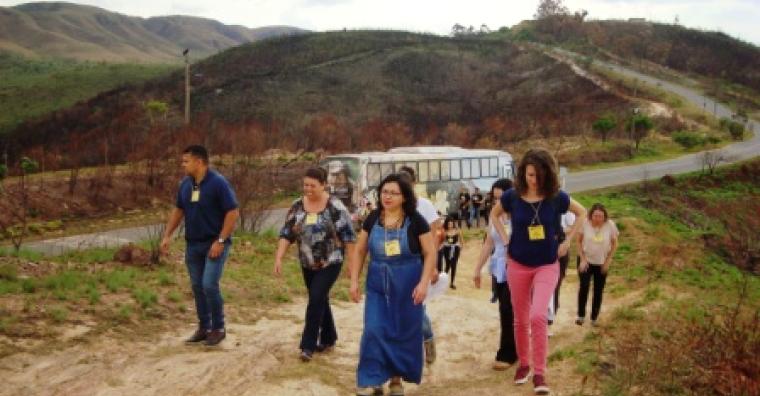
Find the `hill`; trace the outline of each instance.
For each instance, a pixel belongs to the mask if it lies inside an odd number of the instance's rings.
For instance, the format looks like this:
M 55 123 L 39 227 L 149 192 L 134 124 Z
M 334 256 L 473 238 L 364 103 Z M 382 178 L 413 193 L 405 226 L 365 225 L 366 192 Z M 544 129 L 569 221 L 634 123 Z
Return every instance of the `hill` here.
M 455 38 L 387 31 L 349 31 L 281 37 L 236 47 L 193 65 L 192 127 L 203 132 L 210 145 L 218 144 L 221 151 L 229 149 L 229 126 L 244 126 L 261 135 L 266 147 L 333 150 L 372 149 L 417 142 L 499 146 L 533 135 L 578 134 L 600 113 L 627 108 L 627 101 L 574 73 L 570 67 L 530 48 L 525 48 L 510 42 L 479 37 Z M 166 104 L 166 128 L 178 130 L 183 108 L 183 74 L 178 72 L 167 77 L 153 80 L 140 87 L 111 92 L 37 122 L 25 124 L 14 133 L 18 150 L 45 142 L 52 146 L 65 143 L 73 136 L 85 135 L 136 138 L 135 128 L 149 128 L 153 118 L 144 105 L 151 100 Z
M 251 29 L 246 27 L 226 25 L 214 20 L 185 16 L 167 16 L 144 19 L 111 12 L 100 8 L 61 2 L 29 3 L 11 7 L 0 7 L 0 49 L 6 50 L 33 57 L 57 57 L 70 59 L 115 62 L 144 62 L 161 63 L 181 61 L 181 53 L 184 48 L 190 48 L 193 59 L 199 59 L 237 45 L 278 35 L 299 33 L 300 29 L 284 26 L 274 26 Z
M 558 15 L 536 21 L 527 21 L 513 29 L 516 37 L 552 44 L 566 45 L 589 54 L 605 57 L 619 57 L 638 65 L 643 61 L 652 62 L 684 73 L 695 74 L 735 84 L 740 84 L 753 90 L 756 94 L 760 94 L 760 72 L 757 67 L 760 62 L 760 48 L 754 45 L 729 36 L 721 32 L 697 30 L 678 25 L 647 22 L 634 22 L 613 20 L 595 21 L 585 21 L 577 15 Z

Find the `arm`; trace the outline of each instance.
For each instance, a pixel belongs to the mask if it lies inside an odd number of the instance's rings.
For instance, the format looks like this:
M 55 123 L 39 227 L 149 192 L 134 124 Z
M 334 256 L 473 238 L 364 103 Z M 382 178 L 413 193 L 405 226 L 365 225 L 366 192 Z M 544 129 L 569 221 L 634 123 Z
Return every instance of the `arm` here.
M 610 251 L 607 256 L 601 270 L 603 274 L 607 274 L 610 264 L 618 246 L 618 242 L 617 237 L 613 237 L 611 241 L 611 247 Z
M 166 254 L 173 235 L 176 229 L 179 225 L 184 216 L 184 212 L 182 209 L 175 207 L 170 214 L 169 218 L 165 227 L 164 233 L 160 247 L 162 254 Z
M 473 281 L 476 288 L 480 288 L 481 284 L 481 277 L 482 269 L 485 264 L 490 256 L 494 248 L 494 243 L 489 233 L 483 245 L 477 262 L 475 267 L 475 271 L 473 277 Z
M 434 244 L 434 251 L 437 253 L 441 246 L 441 241 L 442 221 L 440 218 L 430 224 L 432 237 Z M 433 272 L 431 280 L 433 284 L 438 282 L 439 274 L 437 270 L 437 266 L 433 266 Z
M 359 289 L 359 277 L 361 273 L 363 265 L 365 261 L 368 250 L 368 233 L 364 230 L 362 230 L 359 235 L 349 257 L 349 275 L 351 280 L 350 285 L 350 296 L 351 300 L 357 303 L 360 301 L 361 297 Z
M 500 201 L 497 201 L 494 206 L 489 216 L 490 224 L 501 224 L 499 219 L 505 212 L 508 216 L 508 213 L 504 211 Z M 509 236 L 508 236 L 504 227 L 495 227 L 498 233 L 503 241 L 509 241 Z
M 239 217 L 239 209 L 236 208 L 227 212 L 225 215 L 223 224 L 221 232 L 218 238 L 227 240 L 226 239 L 230 237 L 236 225 L 237 221 Z M 216 240 L 212 246 L 209 252 L 209 257 L 214 259 L 220 256 L 224 248 L 224 244 Z
M 583 249 L 583 241 L 584 235 L 581 231 L 577 236 L 578 248 L 578 253 L 580 260 L 578 271 L 582 273 L 585 272 L 588 267 L 588 263 Z
M 423 252 L 424 262 L 424 266 L 421 279 L 419 283 L 415 288 L 412 296 L 415 304 L 421 304 L 424 300 L 427 294 L 428 286 L 435 270 L 437 255 L 437 253 L 433 239 L 432 233 L 428 232 L 419 236 L 420 244 Z
M 273 273 L 278 276 L 282 273 L 282 260 L 287 250 L 291 243 L 290 241 L 284 238 L 280 238 L 278 241 L 278 245 L 275 257 L 275 262 L 274 266 Z
M 559 245 L 558 256 L 560 257 L 565 256 L 568 252 L 571 242 L 576 236 L 582 227 L 585 222 L 586 218 L 586 210 L 581 204 L 574 200 L 575 199 L 570 198 L 569 211 L 576 215 L 576 220 L 570 229 L 570 232 L 566 236 L 566 241 Z

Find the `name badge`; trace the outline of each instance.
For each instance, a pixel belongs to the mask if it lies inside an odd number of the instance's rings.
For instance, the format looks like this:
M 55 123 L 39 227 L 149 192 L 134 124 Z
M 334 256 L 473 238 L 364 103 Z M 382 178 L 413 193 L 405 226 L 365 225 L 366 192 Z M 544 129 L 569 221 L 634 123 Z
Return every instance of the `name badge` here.
M 592 238 L 593 241 L 599 243 L 603 242 L 603 236 L 601 232 L 597 232 L 599 233 L 595 233 Z
M 386 256 L 393 256 L 400 255 L 400 252 L 401 253 L 399 240 L 394 240 L 390 241 L 386 241 L 385 244 L 385 252 Z
M 317 214 L 315 214 L 309 213 L 308 215 L 307 213 L 305 224 L 308 225 L 313 225 L 317 223 Z
M 200 198 L 200 190 L 193 190 L 191 194 L 191 202 L 199 202 Z
M 529 236 L 529 240 L 533 241 L 537 241 L 544 240 L 545 238 L 545 234 L 543 225 L 533 225 L 528 227 Z

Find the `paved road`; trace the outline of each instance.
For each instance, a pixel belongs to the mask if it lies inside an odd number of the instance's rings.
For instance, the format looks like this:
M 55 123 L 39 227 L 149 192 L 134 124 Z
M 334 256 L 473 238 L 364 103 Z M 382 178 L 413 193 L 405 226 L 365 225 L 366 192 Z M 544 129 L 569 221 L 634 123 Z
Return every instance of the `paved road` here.
M 621 185 L 648 179 L 655 179 L 667 174 L 677 174 L 698 170 L 702 167 L 699 158 L 700 154 L 691 154 L 671 160 L 616 168 L 570 173 L 566 178 L 568 192 L 576 192 Z M 60 254 L 66 251 L 97 246 L 118 246 L 131 242 L 147 239 L 156 228 L 155 226 L 145 226 L 34 242 L 26 244 L 24 248 L 48 255 Z M 729 117 L 733 114 L 730 109 L 692 89 L 640 73 L 627 68 L 606 63 L 600 63 L 619 73 L 634 77 L 648 84 L 657 85 L 662 89 L 678 94 L 688 101 L 709 111 L 715 110 L 717 117 Z M 750 140 L 731 144 L 720 151 L 732 162 L 748 159 L 760 155 L 760 123 L 755 120 L 749 120 L 748 129 L 756 132 Z M 278 209 L 267 212 L 264 228 L 275 228 L 283 221 L 286 209 Z

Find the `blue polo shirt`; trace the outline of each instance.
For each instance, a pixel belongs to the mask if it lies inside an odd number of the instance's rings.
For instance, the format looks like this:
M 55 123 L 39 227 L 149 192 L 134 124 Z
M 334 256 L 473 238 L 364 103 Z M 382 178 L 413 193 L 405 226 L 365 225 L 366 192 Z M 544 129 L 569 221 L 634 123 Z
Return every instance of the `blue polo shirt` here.
M 227 180 L 218 173 L 209 169 L 206 175 L 199 185 L 195 185 L 194 178 L 190 176 L 186 177 L 181 181 L 176 201 L 176 207 L 183 210 L 185 223 L 185 239 L 189 242 L 208 242 L 217 239 L 221 232 L 226 213 L 237 208 L 238 204 L 235 194 Z M 199 191 L 197 203 L 192 200 L 194 190 Z
M 570 202 L 570 196 L 561 190 L 556 197 L 542 200 L 539 209 L 538 202 L 531 204 L 522 199 L 513 188 L 502 194 L 500 201 L 503 209 L 510 214 L 512 229 L 508 251 L 509 256 L 518 262 L 527 266 L 535 267 L 552 264 L 558 259 L 557 251 L 559 246 L 558 237 L 561 227 L 558 220 L 560 216 L 568 211 Z M 528 228 L 531 224 L 536 212 L 534 208 L 538 210 L 538 221 L 544 227 L 545 239 L 532 242 L 529 237 Z

